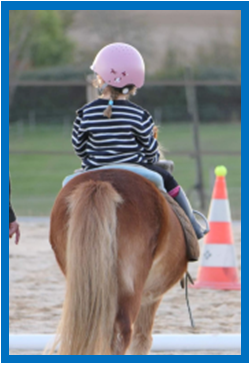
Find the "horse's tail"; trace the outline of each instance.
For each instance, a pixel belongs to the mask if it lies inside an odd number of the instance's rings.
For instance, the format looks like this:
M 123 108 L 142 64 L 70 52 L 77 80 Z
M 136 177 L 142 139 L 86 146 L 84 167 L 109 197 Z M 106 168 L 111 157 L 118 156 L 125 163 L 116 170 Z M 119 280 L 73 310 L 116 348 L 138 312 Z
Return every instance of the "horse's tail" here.
M 110 354 L 114 326 L 117 308 L 117 294 L 118 290 L 117 277 L 117 246 L 116 237 L 117 215 L 117 205 L 123 201 L 121 197 L 109 182 L 89 181 L 79 185 L 69 198 L 69 219 L 67 249 L 66 278 L 66 293 L 61 322 L 59 328 L 59 354 L 66 355 L 77 354 Z

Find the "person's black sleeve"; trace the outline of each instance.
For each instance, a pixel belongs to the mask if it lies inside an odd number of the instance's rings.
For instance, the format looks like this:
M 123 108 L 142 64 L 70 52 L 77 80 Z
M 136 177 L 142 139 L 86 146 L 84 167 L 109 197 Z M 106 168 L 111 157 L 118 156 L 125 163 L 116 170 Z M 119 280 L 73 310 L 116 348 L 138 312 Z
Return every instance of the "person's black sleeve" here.
M 9 180 L 9 223 L 11 223 L 15 221 L 16 219 L 16 217 L 13 209 L 11 203 L 11 189 L 10 178 Z

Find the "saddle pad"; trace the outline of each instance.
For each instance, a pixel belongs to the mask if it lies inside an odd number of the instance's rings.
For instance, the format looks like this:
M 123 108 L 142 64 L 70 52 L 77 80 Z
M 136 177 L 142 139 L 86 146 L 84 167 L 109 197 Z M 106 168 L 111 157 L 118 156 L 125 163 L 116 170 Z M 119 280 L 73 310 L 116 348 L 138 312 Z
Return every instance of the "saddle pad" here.
M 166 190 L 164 186 L 163 179 L 161 175 L 144 167 L 140 165 L 132 164 L 127 164 L 123 163 L 125 164 L 112 164 L 103 166 L 98 168 L 85 171 L 81 169 L 75 171 L 75 173 L 66 177 L 63 181 L 62 186 L 64 186 L 73 178 L 78 175 L 86 172 L 93 171 L 101 169 L 121 169 L 130 171 L 138 174 L 144 177 L 155 184 L 161 191 L 166 192 Z

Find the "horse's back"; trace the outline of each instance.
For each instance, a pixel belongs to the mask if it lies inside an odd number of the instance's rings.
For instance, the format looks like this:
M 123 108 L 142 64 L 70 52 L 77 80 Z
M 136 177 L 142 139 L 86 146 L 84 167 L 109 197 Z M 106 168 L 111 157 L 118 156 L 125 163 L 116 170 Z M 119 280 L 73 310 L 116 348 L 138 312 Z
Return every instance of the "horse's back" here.
M 118 170 L 104 170 L 90 171 L 75 177 L 64 186 L 59 193 L 56 200 L 51 213 L 50 240 L 52 246 L 55 252 L 57 260 L 63 272 L 65 272 L 66 241 L 69 216 L 69 206 L 70 198 L 77 187 L 90 181 L 97 182 L 108 182 L 123 199 L 123 203 L 118 207 L 117 212 L 119 244 L 119 254 L 124 256 L 126 251 L 129 251 L 132 244 L 135 257 L 137 252 L 135 249 L 138 245 L 138 255 L 142 255 L 145 248 L 145 255 L 143 265 L 151 261 L 156 247 L 156 243 L 159 235 L 163 235 L 168 225 L 169 209 L 163 196 L 153 183 L 142 177 L 130 171 Z

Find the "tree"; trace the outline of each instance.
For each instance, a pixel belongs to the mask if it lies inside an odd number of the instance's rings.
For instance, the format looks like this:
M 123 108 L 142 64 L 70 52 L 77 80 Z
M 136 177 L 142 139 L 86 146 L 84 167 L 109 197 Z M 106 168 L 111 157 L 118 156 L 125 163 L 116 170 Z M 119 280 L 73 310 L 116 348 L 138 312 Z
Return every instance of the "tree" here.
M 63 22 L 58 12 L 54 10 L 41 10 L 35 14 L 36 20 L 36 27 L 33 29 L 30 46 L 30 61 L 32 66 L 36 67 L 66 64 L 72 60 L 73 44 L 65 35 L 65 30 L 63 26 Z
M 66 31 L 73 19 L 74 12 L 68 11 L 44 10 L 9 10 L 9 77 L 10 81 L 9 96 L 10 104 L 15 91 L 18 78 L 23 70 L 30 68 L 59 65 L 66 64 L 73 59 L 74 45 L 66 36 Z

